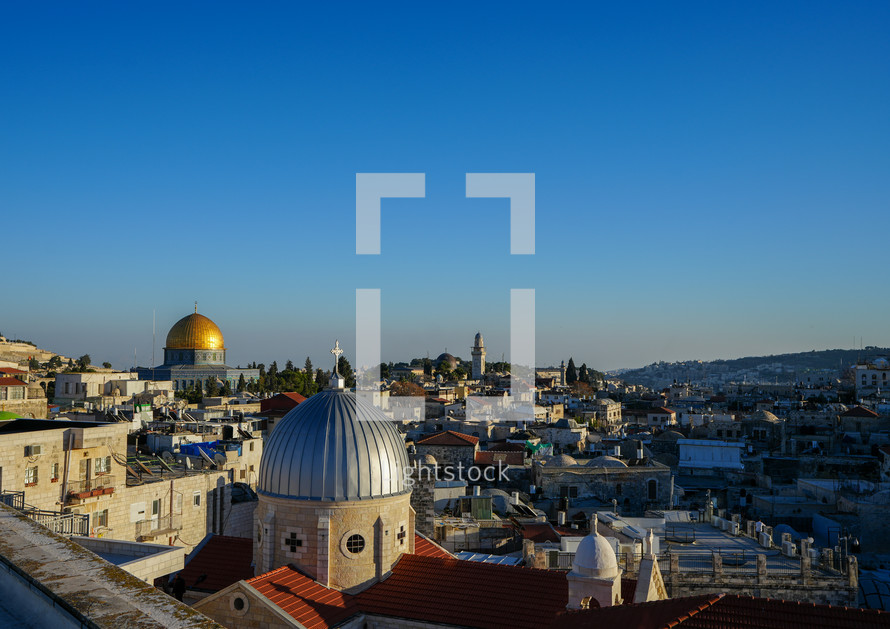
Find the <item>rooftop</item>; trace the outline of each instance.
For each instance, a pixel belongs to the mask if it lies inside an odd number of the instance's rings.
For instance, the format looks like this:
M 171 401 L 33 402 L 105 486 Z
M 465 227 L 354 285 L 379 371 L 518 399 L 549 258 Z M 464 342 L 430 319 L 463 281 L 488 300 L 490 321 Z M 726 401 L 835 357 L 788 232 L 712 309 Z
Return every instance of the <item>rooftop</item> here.
M 0 505 L 0 561 L 7 570 L 0 571 L 3 579 L 18 579 L 29 582 L 19 591 L 32 591 L 34 596 L 25 596 L 13 602 L 0 599 L 0 620 L 21 615 L 30 608 L 44 610 L 50 607 L 67 620 L 93 627 L 117 629 L 125 619 L 126 625 L 134 629 L 162 629 L 219 628 L 217 624 L 203 615 L 108 562 L 74 542 L 53 533 L 36 522 L 4 505 Z

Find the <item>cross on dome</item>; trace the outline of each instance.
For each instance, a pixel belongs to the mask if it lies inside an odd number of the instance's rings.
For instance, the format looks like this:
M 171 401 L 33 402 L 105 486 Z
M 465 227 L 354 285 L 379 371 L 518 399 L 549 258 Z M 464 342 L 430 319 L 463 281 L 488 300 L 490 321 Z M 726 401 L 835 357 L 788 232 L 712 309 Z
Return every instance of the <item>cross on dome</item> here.
M 338 375 L 338 368 L 339 358 L 343 351 L 339 346 L 339 341 L 335 339 L 335 347 L 330 351 L 335 357 L 335 362 L 334 373 Z

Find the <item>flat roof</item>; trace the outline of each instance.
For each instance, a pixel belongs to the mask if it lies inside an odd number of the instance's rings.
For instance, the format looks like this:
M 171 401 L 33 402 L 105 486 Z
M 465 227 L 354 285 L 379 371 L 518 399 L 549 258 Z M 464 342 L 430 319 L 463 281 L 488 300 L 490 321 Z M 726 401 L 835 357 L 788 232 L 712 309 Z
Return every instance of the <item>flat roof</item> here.
M 219 629 L 220 625 L 188 606 L 165 594 L 72 541 L 56 534 L 24 515 L 4 505 L 0 505 L 0 561 L 10 568 L 9 573 L 0 578 L 21 579 L 30 585 L 35 597 L 45 596 L 52 601 L 52 607 L 76 621 L 87 620 L 101 629 L 117 629 L 123 623 L 135 629 Z M 15 601 L 15 607 L 28 607 L 29 601 Z M 39 609 L 45 604 L 42 600 L 34 606 Z

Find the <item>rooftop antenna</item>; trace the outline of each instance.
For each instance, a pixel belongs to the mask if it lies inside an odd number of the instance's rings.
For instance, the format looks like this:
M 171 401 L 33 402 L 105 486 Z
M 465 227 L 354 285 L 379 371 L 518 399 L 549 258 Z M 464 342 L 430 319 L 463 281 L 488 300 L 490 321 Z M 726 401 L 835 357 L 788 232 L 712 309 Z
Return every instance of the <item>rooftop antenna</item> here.
M 153 331 L 152 354 L 152 379 L 154 382 L 154 368 L 156 364 L 155 358 L 156 336 L 156 322 L 155 309 L 153 309 Z

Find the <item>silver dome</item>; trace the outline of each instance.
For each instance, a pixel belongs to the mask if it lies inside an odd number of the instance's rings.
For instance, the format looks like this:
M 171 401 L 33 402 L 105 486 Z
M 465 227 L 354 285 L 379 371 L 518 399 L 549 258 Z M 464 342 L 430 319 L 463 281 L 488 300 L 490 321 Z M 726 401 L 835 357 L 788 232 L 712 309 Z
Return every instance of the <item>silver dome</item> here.
M 355 394 L 341 390 L 326 390 L 311 397 L 289 412 L 275 427 L 265 444 L 260 464 L 258 494 L 304 500 L 335 501 L 372 499 L 408 493 L 410 489 L 405 482 L 405 468 L 410 466 L 404 441 L 391 421 L 376 408 L 364 401 L 357 401 Z

